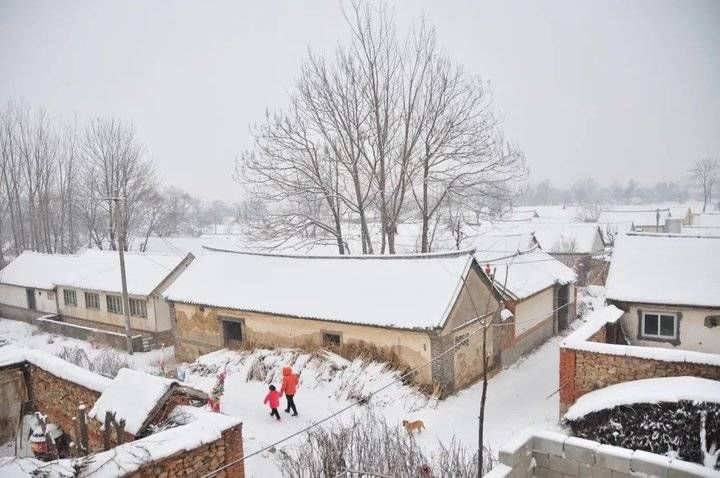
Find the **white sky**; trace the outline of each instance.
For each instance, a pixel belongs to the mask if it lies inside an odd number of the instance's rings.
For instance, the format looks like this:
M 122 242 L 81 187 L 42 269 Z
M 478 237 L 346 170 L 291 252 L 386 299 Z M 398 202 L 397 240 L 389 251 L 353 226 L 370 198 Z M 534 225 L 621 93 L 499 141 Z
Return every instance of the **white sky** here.
M 526 153 L 533 180 L 550 179 L 558 185 L 590 174 L 600 181 L 635 179 L 641 182 L 682 179 L 690 162 L 705 155 L 720 156 L 720 1 L 432 1 L 395 0 L 396 15 L 403 24 L 424 14 L 437 28 L 441 43 L 455 60 L 490 81 L 508 134 Z M 329 50 L 346 35 L 338 0 L 197 2 L 173 1 L 49 1 L 1 0 L 0 5 L 0 102 L 19 98 L 34 106 L 44 106 L 52 115 L 88 117 L 113 114 L 133 121 L 166 183 L 176 185 L 208 198 L 239 199 L 239 188 L 231 179 L 233 158 L 251 144 L 247 124 L 262 117 L 266 107 L 282 107 L 306 49 Z

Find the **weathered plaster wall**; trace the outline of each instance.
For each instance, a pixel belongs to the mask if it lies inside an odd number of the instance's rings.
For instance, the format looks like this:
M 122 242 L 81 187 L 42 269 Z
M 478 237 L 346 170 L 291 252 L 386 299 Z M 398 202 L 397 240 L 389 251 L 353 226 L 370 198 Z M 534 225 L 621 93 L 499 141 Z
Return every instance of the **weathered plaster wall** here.
M 665 348 L 673 348 L 712 353 L 720 353 L 720 325 L 708 328 L 705 324 L 705 318 L 709 316 L 720 316 L 720 309 L 705 309 L 647 304 L 625 304 L 621 308 L 627 311 L 622 318 L 623 328 L 630 338 L 634 345 Z M 679 324 L 679 343 L 675 345 L 669 342 L 643 339 L 638 337 L 639 325 L 639 310 L 650 312 L 669 312 L 682 314 Z
M 554 287 L 550 287 L 517 303 L 515 309 L 515 336 L 519 337 L 533 329 L 540 323 L 545 320 L 554 318 Z
M 343 344 L 366 342 L 393 351 L 411 367 L 419 365 L 430 359 L 430 339 L 428 333 L 359 325 L 355 325 L 315 320 L 293 318 L 226 309 L 220 309 L 183 304 L 174 304 L 176 356 L 179 360 L 191 361 L 203 354 L 225 347 L 220 316 L 243 321 L 244 340 L 261 344 L 292 346 L 322 345 L 322 332 L 341 333 Z M 419 372 L 417 378 L 420 383 L 431 383 L 431 373 L 427 368 Z

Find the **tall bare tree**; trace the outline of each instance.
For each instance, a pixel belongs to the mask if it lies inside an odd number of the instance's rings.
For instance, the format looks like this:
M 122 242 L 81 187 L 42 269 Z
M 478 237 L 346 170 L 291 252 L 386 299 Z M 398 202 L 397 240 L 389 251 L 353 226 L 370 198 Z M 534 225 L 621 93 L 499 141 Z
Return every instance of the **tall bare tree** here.
M 702 192 L 703 198 L 703 212 L 706 212 L 707 206 L 712 204 L 713 193 L 715 187 L 720 180 L 720 160 L 708 157 L 699 160 L 695 162 L 689 171 L 690 175 Z
M 143 208 L 156 183 L 154 170 L 151 163 L 145 156 L 144 149 L 137 139 L 133 127 L 117 119 L 94 119 L 87 125 L 82 138 L 82 153 L 84 166 L 83 199 L 86 226 L 97 248 L 104 248 L 106 240 L 112 250 L 117 250 L 118 233 L 124 234 L 123 243 L 128 247 L 130 243 L 130 238 L 137 230 L 142 221 Z M 115 222 L 110 220 L 114 213 L 115 202 L 106 200 L 119 194 L 124 200 L 121 219 L 121 231 L 117 232 Z

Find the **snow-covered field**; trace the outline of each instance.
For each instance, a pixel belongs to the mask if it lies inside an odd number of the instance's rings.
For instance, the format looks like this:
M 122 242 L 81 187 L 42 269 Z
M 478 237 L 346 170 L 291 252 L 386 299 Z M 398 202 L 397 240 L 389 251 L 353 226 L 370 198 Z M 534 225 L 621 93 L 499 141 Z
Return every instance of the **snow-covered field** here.
M 363 365 L 358 361 L 351 362 L 332 354 L 302 354 L 292 351 L 256 351 L 252 354 L 222 350 L 203 357 L 191 367 L 181 366 L 180 371 L 186 382 L 206 391 L 211 391 L 219 371 L 227 370 L 224 395 L 221 402 L 222 412 L 240 417 L 244 423 L 244 441 L 246 453 L 250 453 L 293 433 L 365 396 L 397 378 L 397 374 L 378 364 Z M 495 375 L 489 382 L 485 429 L 486 443 L 495 454 L 501 445 L 516 433 L 528 427 L 556 429 L 558 408 L 558 347 L 563 337 L 555 337 L 511 367 Z M 426 450 L 436 449 L 439 441 L 447 444 L 454 437 L 470 448 L 477 448 L 477 424 L 481 387 L 477 384 L 442 401 L 429 399 L 403 383 L 396 383 L 372 398 L 370 406 L 390 423 L 399 423 L 405 419 L 422 419 L 428 429 L 415 437 Z M 82 347 L 91 359 L 101 352 L 86 342 L 39 332 L 34 326 L 0 318 L 0 337 L 57 355 L 65 347 Z M 295 397 L 300 416 L 295 418 L 284 414 L 280 423 L 270 417 L 268 409 L 262 402 L 270 382 L 279 386 L 281 367 L 288 364 L 301 373 L 301 385 Z M 172 348 L 135 355 L 129 358 L 132 367 L 152 373 L 159 373 L 161 361 L 167 367 L 172 361 Z M 249 476 L 278 476 L 280 472 L 276 465 L 273 452 L 266 452 L 247 459 L 246 466 Z M 364 413 L 366 406 L 358 406 L 323 425 L 332 426 L 340 421 L 349 422 L 353 413 Z M 301 436 L 279 446 L 292 446 L 303 441 Z M 251 369 L 254 377 L 265 380 L 246 380 Z M 262 357 L 263 367 L 257 363 Z

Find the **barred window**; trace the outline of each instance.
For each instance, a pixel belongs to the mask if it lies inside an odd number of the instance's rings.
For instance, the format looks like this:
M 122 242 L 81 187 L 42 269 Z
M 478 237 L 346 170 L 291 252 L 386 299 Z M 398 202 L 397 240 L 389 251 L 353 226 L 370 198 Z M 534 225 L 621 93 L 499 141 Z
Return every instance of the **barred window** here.
M 77 306 L 76 290 L 70 290 L 64 289 L 63 292 L 64 300 L 64 304 L 67 305 L 73 306 Z
M 130 315 L 132 316 L 146 318 L 147 316 L 146 301 L 144 300 L 129 298 L 129 305 Z
M 121 314 L 123 313 L 122 300 L 122 296 L 112 295 L 107 295 L 106 298 L 107 307 L 107 311 L 111 313 Z
M 99 294 L 91 292 L 84 292 L 85 300 L 85 305 L 87 309 L 100 309 L 99 300 Z

